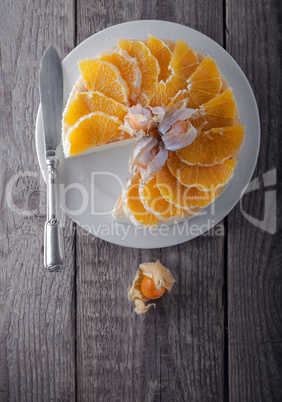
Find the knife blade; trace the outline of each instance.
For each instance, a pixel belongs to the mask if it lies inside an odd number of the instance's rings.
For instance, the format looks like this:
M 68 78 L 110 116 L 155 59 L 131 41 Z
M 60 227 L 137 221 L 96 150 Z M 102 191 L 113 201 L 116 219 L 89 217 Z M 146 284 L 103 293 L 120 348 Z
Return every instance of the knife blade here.
M 40 63 L 39 84 L 45 144 L 45 157 L 47 169 L 47 218 L 44 229 L 44 265 L 50 272 L 61 271 L 65 264 L 64 247 L 63 230 L 60 224 L 60 210 L 58 180 L 58 170 L 59 160 L 57 156 L 56 149 L 60 142 L 61 136 L 61 121 L 63 109 L 63 75 L 61 62 L 58 53 L 51 44 L 44 53 Z

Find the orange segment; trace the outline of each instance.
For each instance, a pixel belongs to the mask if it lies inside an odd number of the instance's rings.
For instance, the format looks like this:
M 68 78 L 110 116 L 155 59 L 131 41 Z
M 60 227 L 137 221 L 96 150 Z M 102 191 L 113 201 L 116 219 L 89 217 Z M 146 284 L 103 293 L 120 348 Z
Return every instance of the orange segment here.
M 64 115 L 64 123 L 69 125 L 73 125 L 83 116 L 91 113 L 95 111 L 102 111 L 110 115 L 118 117 L 121 120 L 123 120 L 128 110 L 123 104 L 119 103 L 112 99 L 107 97 L 103 94 L 99 92 L 85 92 L 83 93 L 77 93 L 74 99 L 70 102 Z
M 222 82 L 220 77 L 220 73 L 217 64 L 210 56 L 206 56 L 203 60 L 187 81 L 188 85 L 187 87 L 188 91 L 194 102 L 197 107 L 209 101 L 219 94 L 221 90 L 222 86 Z
M 169 169 L 173 176 L 175 176 L 183 185 L 196 187 L 200 190 L 212 190 L 216 189 L 220 186 L 225 185 L 232 177 L 235 166 L 235 161 L 230 159 L 225 160 L 222 164 L 218 164 L 211 166 L 204 166 L 194 165 L 190 166 L 180 160 L 176 153 L 177 152 L 169 152 L 167 163 Z
M 128 213 L 131 220 L 134 223 L 138 222 L 145 226 L 154 226 L 159 222 L 156 216 L 148 212 L 145 208 L 143 204 L 140 199 L 139 192 L 139 185 L 140 185 L 138 177 L 134 177 L 128 184 L 125 200 L 125 209 Z
M 186 89 L 184 89 L 179 91 L 178 91 L 175 96 L 171 99 L 168 105 L 168 109 L 171 111 L 179 109 L 182 107 L 192 108 L 196 108 L 197 107 L 194 103 L 189 93 Z
M 170 61 L 169 69 L 172 70 L 173 74 L 183 78 L 187 80 L 189 77 L 199 65 L 199 61 L 197 56 L 191 48 L 182 40 L 178 40 L 175 44 L 172 54 L 171 63 Z
M 88 149 L 121 139 L 124 139 L 124 133 L 118 129 L 122 122 L 118 118 L 102 112 L 94 112 L 81 118 L 72 128 L 69 132 L 70 151 L 70 155 L 76 155 Z
M 217 164 L 231 157 L 238 148 L 242 145 L 244 137 L 244 126 L 232 126 L 230 127 L 211 129 L 211 130 L 202 132 L 190 145 L 177 151 L 177 155 L 182 161 L 191 165 L 199 164 L 200 165 L 212 165 Z
M 195 187 L 191 187 L 183 186 L 171 173 L 166 163 L 161 170 L 157 172 L 156 177 L 156 182 L 157 186 L 160 191 L 161 195 L 169 202 L 175 205 L 184 209 L 192 208 L 197 207 L 203 208 L 210 204 L 215 198 L 218 195 L 216 191 L 201 191 Z
M 127 83 L 130 91 L 130 98 L 134 103 L 142 90 L 140 88 L 142 80 L 142 74 L 137 60 L 129 56 L 127 52 L 121 49 L 120 48 L 119 52 L 105 52 L 99 55 L 99 59 L 110 63 L 116 66 L 120 72 L 121 76 Z
M 171 107 L 175 105 L 179 102 L 183 100 L 189 99 L 190 97 L 190 96 L 189 92 L 185 89 L 178 91 L 178 92 L 169 103 L 169 107 Z
M 179 76 L 175 75 L 171 75 L 169 79 L 166 82 L 166 93 L 168 100 L 169 100 L 175 96 L 179 91 L 184 89 L 187 88 L 187 83 L 185 79 Z
M 150 106 L 155 107 L 162 106 L 160 107 L 165 107 L 168 103 L 168 101 L 166 89 L 166 85 L 164 82 L 160 82 L 156 91 L 150 102 Z
M 78 62 L 78 63 L 81 74 L 84 80 L 86 86 L 89 91 L 99 91 L 111 98 L 119 102 L 124 104 L 128 104 L 129 89 L 127 84 L 124 79 L 122 79 L 121 75 L 117 67 L 107 62 L 96 59 L 84 59 Z
M 166 106 L 169 102 L 179 91 L 187 89 L 187 80 L 194 70 L 198 67 L 199 63 L 197 55 L 194 52 L 183 40 L 178 40 L 175 45 L 171 56 L 171 60 L 169 64 L 168 69 L 171 73 L 171 74 L 163 85 L 161 81 L 158 86 L 157 91 L 151 101 L 151 106 Z M 158 103 L 160 101 L 163 103 Z
M 183 217 L 183 209 L 180 208 L 167 201 L 162 195 L 156 184 L 156 178 L 154 177 L 146 184 L 140 184 L 139 195 L 140 193 L 140 198 L 148 212 L 152 213 L 158 217 L 162 220 L 170 220 L 176 217 L 181 218 Z
M 152 55 L 149 49 L 143 42 L 139 41 L 133 41 L 125 39 L 120 39 L 122 40 L 118 40 L 118 47 L 126 51 L 131 57 L 136 58 L 139 64 L 142 74 L 141 93 L 136 102 L 141 104 L 143 106 L 147 105 L 155 92 L 157 88 L 158 77 L 160 70 L 157 59 Z
M 199 109 L 200 114 L 203 118 L 209 125 L 208 128 L 212 128 L 232 126 L 235 117 L 236 105 L 232 90 L 228 89 L 223 92 L 208 102 L 202 105 Z
M 174 97 L 180 90 L 182 90 L 187 87 L 187 83 L 186 80 L 181 77 L 173 75 L 171 75 L 166 82 L 167 83 L 160 82 L 156 91 L 150 103 L 151 106 L 167 106 L 170 101 L 170 99 Z
M 151 53 L 157 60 L 160 68 L 160 72 L 158 77 L 158 81 L 163 81 L 165 82 L 170 75 L 170 73 L 168 69 L 172 54 L 168 46 L 161 40 L 149 34 L 148 36 L 148 40 L 146 44 L 149 49 L 150 49 Z

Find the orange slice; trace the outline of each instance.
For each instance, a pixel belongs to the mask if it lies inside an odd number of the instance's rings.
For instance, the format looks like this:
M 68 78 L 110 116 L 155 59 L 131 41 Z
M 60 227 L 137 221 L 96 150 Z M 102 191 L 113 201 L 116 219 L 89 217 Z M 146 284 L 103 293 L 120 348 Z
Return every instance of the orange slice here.
M 244 126 L 232 126 L 230 127 L 211 129 L 211 130 L 202 132 L 190 145 L 177 151 L 178 157 L 184 162 L 190 165 L 200 164 L 198 165 L 212 165 L 217 164 L 231 157 L 238 148 L 242 145 L 244 138 Z
M 160 82 L 156 91 L 150 102 L 150 106 L 154 107 L 158 107 L 159 106 L 164 107 L 168 104 L 168 100 L 166 88 L 166 84 L 164 82 Z
M 175 176 L 183 185 L 196 187 L 200 190 L 214 190 L 221 186 L 225 185 L 232 177 L 234 171 L 235 165 L 235 161 L 230 159 L 225 160 L 223 163 L 210 166 L 202 166 L 196 165 L 190 166 L 180 160 L 176 153 L 177 152 L 169 152 L 167 163 L 169 169 L 173 176 Z
M 187 81 L 188 85 L 187 87 L 188 91 L 196 106 L 197 107 L 209 101 L 219 94 L 221 90 L 222 86 L 222 82 L 220 76 L 220 72 L 216 63 L 210 56 L 206 56 L 201 63 L 188 79 Z
M 163 81 L 165 82 L 170 75 L 170 73 L 168 69 L 172 54 L 168 46 L 161 40 L 149 34 L 148 39 L 146 43 L 147 47 L 150 49 L 151 53 L 157 60 L 160 68 L 160 72 L 158 77 L 158 81 Z
M 166 82 L 166 94 L 168 101 L 176 95 L 178 91 L 186 88 L 187 87 L 187 83 L 185 79 L 179 76 L 175 75 L 171 75 L 167 81 Z
M 127 52 L 119 48 L 119 51 L 109 52 L 100 53 L 99 58 L 100 60 L 108 62 L 116 66 L 120 72 L 121 76 L 127 83 L 130 91 L 130 98 L 134 103 L 140 94 L 141 90 L 140 88 L 142 80 L 142 74 L 137 60 L 129 56 Z
M 94 112 L 80 118 L 77 122 L 70 130 L 68 134 L 69 142 L 69 152 L 70 156 L 76 155 L 89 149 L 95 147 L 115 141 L 130 137 L 120 130 L 119 127 L 123 122 L 116 117 L 114 117 L 102 112 Z
M 155 226 L 158 222 L 158 218 L 154 215 L 148 212 L 145 208 L 143 204 L 140 199 L 139 192 L 139 184 L 140 186 L 139 178 L 133 177 L 127 184 L 127 189 L 124 204 L 125 209 L 130 219 L 134 224 L 139 223 L 145 226 Z
M 186 80 L 181 77 L 173 75 L 171 75 L 166 82 L 167 83 L 161 82 L 159 83 L 156 91 L 154 95 L 151 100 L 150 105 L 154 107 L 155 106 L 167 106 L 172 98 L 179 92 L 179 90 L 186 88 L 187 84 Z
M 179 109 L 183 107 L 191 108 L 195 108 L 197 107 L 194 103 L 189 93 L 186 89 L 185 89 L 178 91 L 174 97 L 172 98 L 168 104 L 168 108 L 170 112 L 171 111 Z
M 199 65 L 199 61 L 197 56 L 191 48 L 183 41 L 179 39 L 175 44 L 171 57 L 171 60 L 169 64 L 168 69 L 171 74 L 167 79 L 165 83 L 160 82 L 154 96 L 153 97 L 150 104 L 152 106 L 166 106 L 169 102 L 178 92 L 182 90 L 187 89 L 187 80 L 189 77 L 198 66 Z
M 190 98 L 190 96 L 189 92 L 185 89 L 177 92 L 177 93 L 170 102 L 169 105 L 169 107 L 171 107 L 175 105 L 179 102 Z
M 171 61 L 169 67 L 173 74 L 178 76 L 186 80 L 187 80 L 199 65 L 199 61 L 197 56 L 193 50 L 182 40 L 178 40 L 175 44 L 172 54 Z
M 185 209 L 197 207 L 202 208 L 207 206 L 214 200 L 217 195 L 217 191 L 201 191 L 195 187 L 190 187 L 184 186 L 179 182 L 177 178 L 172 175 L 169 169 L 166 164 L 157 172 L 156 177 L 156 183 L 159 190 L 162 196 L 170 203 L 172 203 L 176 206 Z
M 128 104 L 129 89 L 126 81 L 122 78 L 120 73 L 117 67 L 107 62 L 96 59 L 84 59 L 78 62 L 78 63 L 81 74 L 84 80 L 86 86 L 89 91 L 99 91 L 118 102 L 125 104 Z
M 236 105 L 232 90 L 229 88 L 208 102 L 202 105 L 199 109 L 200 115 L 204 118 L 202 119 L 208 123 L 208 126 L 204 129 L 232 126 L 234 120 L 236 109 Z
M 155 92 L 157 88 L 158 78 L 160 70 L 157 59 L 152 55 L 149 49 L 143 42 L 139 41 L 133 41 L 125 39 L 120 39 L 122 40 L 118 40 L 118 47 L 126 51 L 131 57 L 136 58 L 139 64 L 140 69 L 142 73 L 141 94 L 137 99 L 137 103 L 139 103 L 143 106 L 147 105 Z
M 123 120 L 127 112 L 128 112 L 127 107 L 106 96 L 100 92 L 96 91 L 97 92 L 89 92 L 77 93 L 75 97 L 69 104 L 64 114 L 64 123 L 70 125 L 74 125 L 81 117 L 91 113 L 95 111 L 102 111 L 112 116 L 116 116 L 121 120 Z
M 182 208 L 177 207 L 171 203 L 166 200 L 162 195 L 156 184 L 156 180 L 155 176 L 146 184 L 140 184 L 139 192 L 141 200 L 147 211 L 157 216 L 161 220 L 170 220 L 174 218 L 183 218 L 184 212 Z

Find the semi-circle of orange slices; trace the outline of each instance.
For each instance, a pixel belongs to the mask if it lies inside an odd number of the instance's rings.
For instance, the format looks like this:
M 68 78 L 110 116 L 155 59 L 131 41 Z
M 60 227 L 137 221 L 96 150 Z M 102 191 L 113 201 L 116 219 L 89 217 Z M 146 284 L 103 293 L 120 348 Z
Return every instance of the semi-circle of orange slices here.
M 175 151 L 169 151 L 165 165 L 151 177 L 149 181 L 143 182 L 140 174 L 130 175 L 113 212 L 114 219 L 126 220 L 136 225 L 155 226 L 160 223 L 181 221 L 192 217 L 215 200 L 220 194 L 233 176 L 244 139 L 244 128 L 241 124 L 233 91 L 220 72 L 217 63 L 209 55 L 205 56 L 190 47 L 182 40 L 171 42 L 149 35 L 148 39 L 140 40 L 119 39 L 115 47 L 92 58 L 79 61 L 80 76 L 70 95 L 63 115 L 62 128 L 62 138 L 65 157 L 81 155 L 115 145 L 122 140 L 124 144 L 131 142 L 137 142 L 137 138 L 124 130 L 126 116 L 130 107 L 137 105 L 147 108 L 162 107 L 166 113 L 183 108 L 191 108 L 196 110 L 189 121 L 197 131 L 197 137 L 190 145 Z

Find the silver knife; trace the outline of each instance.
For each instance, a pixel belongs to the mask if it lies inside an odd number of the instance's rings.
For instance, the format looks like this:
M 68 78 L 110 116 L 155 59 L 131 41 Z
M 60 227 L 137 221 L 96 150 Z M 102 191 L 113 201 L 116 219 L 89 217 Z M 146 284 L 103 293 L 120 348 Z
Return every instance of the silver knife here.
M 59 271 L 64 267 L 65 260 L 64 253 L 64 247 L 63 230 L 60 224 L 59 215 L 60 217 L 60 210 L 58 180 L 58 170 L 59 160 L 57 156 L 56 149 L 61 140 L 61 123 L 63 108 L 63 73 L 60 59 L 54 47 L 50 45 L 44 53 L 41 62 L 39 78 L 40 96 L 42 112 L 45 143 L 45 156 L 47 168 L 47 219 L 45 223 L 44 234 L 44 265 L 50 272 Z

